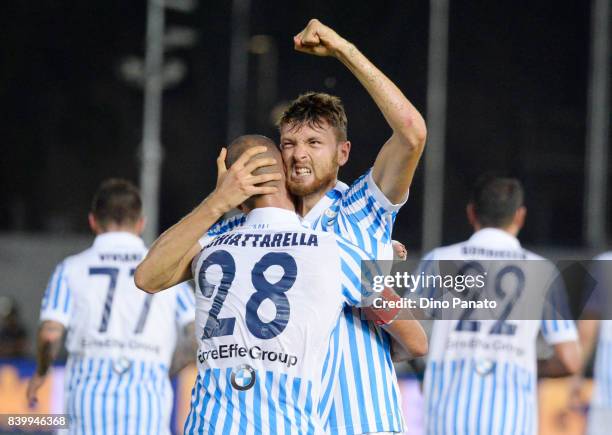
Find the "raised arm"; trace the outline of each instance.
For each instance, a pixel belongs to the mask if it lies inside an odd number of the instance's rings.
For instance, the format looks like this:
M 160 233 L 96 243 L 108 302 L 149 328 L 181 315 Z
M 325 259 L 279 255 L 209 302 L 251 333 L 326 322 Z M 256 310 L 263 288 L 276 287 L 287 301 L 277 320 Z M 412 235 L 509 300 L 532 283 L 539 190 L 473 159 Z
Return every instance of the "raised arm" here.
M 341 61 L 361 83 L 377 105 L 393 132 L 378 154 L 373 169 L 373 179 L 384 194 L 393 203 L 400 203 L 405 199 L 425 144 L 426 136 L 425 121 L 417 109 L 412 105 L 399 88 L 374 65 L 351 43 L 314 18 L 308 24 L 304 30 L 294 37 L 295 50 L 319 56 L 332 56 Z
M 226 150 L 223 148 L 217 160 L 218 177 L 216 189 L 190 213 L 161 235 L 154 243 L 145 258 L 137 268 L 134 277 L 137 287 L 149 293 L 153 293 L 164 290 L 191 278 L 190 264 L 193 258 L 200 250 L 199 239 L 204 236 L 211 226 L 227 212 L 241 204 L 252 195 L 276 193 L 277 187 L 262 187 L 257 184 L 280 179 L 281 173 L 271 173 L 259 175 L 251 175 L 258 168 L 277 164 L 274 158 L 263 158 L 250 161 L 251 157 L 267 151 L 266 147 L 260 146 L 247 149 L 228 171 L 225 165 Z
M 54 321 L 44 321 L 39 328 L 37 339 L 36 358 L 37 365 L 36 371 L 30 380 L 28 384 L 26 392 L 28 404 L 32 407 L 37 404 L 37 393 L 44 383 L 50 366 L 58 354 L 65 327 L 61 323 Z

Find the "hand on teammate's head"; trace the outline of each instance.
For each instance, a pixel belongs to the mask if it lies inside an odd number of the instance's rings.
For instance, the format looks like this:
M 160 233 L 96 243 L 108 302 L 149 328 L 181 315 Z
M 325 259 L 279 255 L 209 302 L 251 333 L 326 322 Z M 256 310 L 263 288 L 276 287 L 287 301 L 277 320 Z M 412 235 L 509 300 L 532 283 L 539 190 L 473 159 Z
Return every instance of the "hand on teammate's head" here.
M 237 207 L 253 195 L 268 194 L 273 194 L 279 191 L 278 187 L 265 185 L 264 183 L 281 180 L 284 176 L 279 172 L 273 172 L 256 175 L 252 174 L 258 169 L 270 166 L 280 166 L 278 160 L 272 157 L 253 159 L 252 158 L 269 150 L 264 146 L 256 146 L 245 150 L 227 169 L 226 164 L 227 149 L 223 148 L 220 153 L 217 162 L 218 175 L 216 188 L 211 196 L 217 200 L 223 214 Z

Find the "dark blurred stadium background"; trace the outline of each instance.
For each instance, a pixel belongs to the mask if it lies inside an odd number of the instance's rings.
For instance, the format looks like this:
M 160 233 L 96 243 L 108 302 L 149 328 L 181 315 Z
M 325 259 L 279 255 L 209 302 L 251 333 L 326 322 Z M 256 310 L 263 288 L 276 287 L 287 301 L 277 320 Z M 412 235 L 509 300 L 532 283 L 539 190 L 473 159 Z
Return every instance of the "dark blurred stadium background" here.
M 469 184 L 485 170 L 498 170 L 519 176 L 526 184 L 529 219 L 522 238 L 526 243 L 580 247 L 583 243 L 583 210 L 590 33 L 590 2 L 584 0 L 531 2 L 451 1 L 449 26 L 448 97 L 444 189 L 443 242 L 459 241 L 469 230 L 462 215 Z M 124 73 L 130 62 L 144 57 L 146 2 L 25 0 L 9 5 L 9 13 L 1 14 L 4 59 L 0 79 L 0 95 L 3 101 L 0 229 L 4 231 L 63 232 L 87 232 L 86 214 L 92 193 L 99 180 L 111 175 L 123 175 L 138 181 L 143 92 Z M 426 108 L 429 7 L 425 0 L 339 1 L 295 2 L 252 0 L 248 28 L 249 36 L 265 35 L 270 39 L 251 38 L 246 106 L 245 131 L 277 136 L 271 121 L 273 107 L 307 90 L 325 90 L 343 97 L 349 116 L 349 135 L 354 145 L 351 163 L 342 171 L 342 178 L 351 181 L 368 167 L 389 133 L 386 123 L 357 81 L 336 60 L 315 58 L 292 51 L 292 38 L 311 17 L 317 17 L 357 44 L 367 56 L 393 79 L 425 114 Z M 227 142 L 232 1 L 201 2 L 189 13 L 167 9 L 166 29 L 195 32 L 193 45 L 167 50 L 166 63 L 173 63 L 185 75 L 164 92 L 162 132 L 164 155 L 160 210 L 161 229 L 168 227 L 193 206 L 215 185 L 214 161 L 220 146 Z M 395 236 L 414 249 L 420 246 L 423 187 L 421 169 L 408 205 L 400 213 Z M 260 96 L 258 90 L 267 85 L 272 95 Z M 265 44 L 275 53 L 257 54 Z
M 54 264 L 66 255 L 84 248 L 91 242 L 86 219 L 90 199 L 99 181 L 112 175 L 140 181 L 143 110 L 143 72 L 147 12 L 146 1 L 92 1 L 21 0 L 4 4 L 0 16 L 3 49 L 0 79 L 2 150 L 0 161 L 0 278 L 2 294 L 15 296 L 27 332 L 33 342 L 40 296 Z M 462 241 L 471 233 L 463 213 L 471 184 L 482 172 L 495 171 L 519 177 L 525 184 L 528 219 L 520 240 L 537 251 L 580 257 L 605 247 L 610 228 L 611 188 L 599 199 L 599 216 L 606 223 L 589 238 L 585 218 L 590 164 L 587 160 L 590 114 L 588 93 L 592 78 L 593 8 L 606 0 L 479 1 L 453 0 L 449 9 L 444 174 L 437 182 L 442 186 L 442 243 Z M 230 90 L 231 40 L 238 30 L 231 6 L 248 1 L 171 0 L 166 11 L 165 90 L 163 94 L 161 141 L 164 150 L 159 199 L 159 231 L 167 228 L 198 203 L 214 187 L 217 150 L 233 135 L 252 131 L 278 139 L 273 120 L 284 103 L 311 89 L 340 95 L 348 112 L 352 156 L 340 178 L 351 182 L 367 168 L 390 133 L 386 123 L 365 91 L 338 61 L 294 53 L 292 37 L 314 16 L 353 42 L 402 89 L 424 115 L 427 111 L 430 2 L 425 0 L 331 1 L 288 2 L 276 0 L 251 0 L 242 25 L 245 52 L 237 57 L 247 62 L 246 91 Z M 422 248 L 424 204 L 424 169 L 421 165 L 408 202 L 399 215 L 393 237 L 405 243 L 413 256 Z M 612 156 L 605 153 L 592 160 L 609 169 Z M 609 119 L 609 85 L 603 99 L 605 120 Z M 598 189 L 610 186 L 605 169 Z M 599 143 L 609 144 L 609 130 Z M 244 117 L 240 117 L 240 104 L 244 104 Z

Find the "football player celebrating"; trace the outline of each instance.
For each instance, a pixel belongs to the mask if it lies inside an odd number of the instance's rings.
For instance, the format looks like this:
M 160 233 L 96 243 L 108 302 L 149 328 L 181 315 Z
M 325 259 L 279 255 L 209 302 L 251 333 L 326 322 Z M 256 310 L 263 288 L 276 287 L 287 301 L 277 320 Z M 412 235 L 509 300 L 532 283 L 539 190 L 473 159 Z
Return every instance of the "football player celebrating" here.
M 348 161 L 351 145 L 347 135 L 347 119 L 340 98 L 322 93 L 309 93 L 299 96 L 284 113 L 279 122 L 280 144 L 289 190 L 296 198 L 298 214 L 314 228 L 339 234 L 378 259 L 392 260 L 391 237 L 394 220 L 400 208 L 407 200 L 409 188 L 425 144 L 426 130 L 423 118 L 398 87 L 377 68 L 351 43 L 315 18 L 294 39 L 295 50 L 309 54 L 334 57 L 343 63 L 365 88 L 389 124 L 392 134 L 380 150 L 372 167 L 350 186 L 338 181 L 338 169 Z M 394 367 L 391 360 L 391 338 L 371 323 L 362 319 L 359 310 L 346 307 L 337 328 L 342 346 L 340 380 L 331 400 L 333 406 L 326 428 L 332 432 L 354 433 L 403 432 L 405 427 L 401 410 L 401 400 Z M 159 290 L 190 278 L 190 262 L 206 242 L 204 235 L 215 236 L 244 223 L 244 215 L 221 221 L 211 228 L 224 214 L 253 194 L 267 193 L 274 188 L 257 185 L 281 174 L 252 175 L 253 170 L 266 165 L 266 159 L 259 159 L 248 164 L 238 164 L 226 171 L 224 165 L 225 153 L 224 149 L 218 159 L 219 179 L 215 191 L 180 222 L 161 235 L 136 273 L 136 282 L 142 289 Z M 423 354 L 428 346 L 417 321 L 405 320 L 414 330 L 414 355 Z M 246 152 L 257 154 L 256 147 Z

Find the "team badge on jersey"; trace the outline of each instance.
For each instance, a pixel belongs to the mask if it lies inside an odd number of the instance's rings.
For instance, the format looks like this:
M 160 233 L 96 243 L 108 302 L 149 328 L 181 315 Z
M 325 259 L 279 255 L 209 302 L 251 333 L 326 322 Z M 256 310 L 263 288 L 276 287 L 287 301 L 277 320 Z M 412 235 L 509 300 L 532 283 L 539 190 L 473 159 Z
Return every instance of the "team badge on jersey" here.
M 327 219 L 326 224 L 327 226 L 331 226 L 335 223 L 337 218 L 338 212 L 333 210 L 331 208 L 327 209 L 326 209 L 324 213 Z
M 256 381 L 256 371 L 252 367 L 247 364 L 242 364 L 234 369 L 231 374 L 231 383 L 234 388 L 241 391 L 244 391 L 252 388 Z
M 490 374 L 493 370 L 495 366 L 495 362 L 491 360 L 487 359 L 480 359 L 476 361 L 475 366 L 475 370 L 479 375 L 484 376 Z
M 121 375 L 122 374 L 129 370 L 132 365 L 132 361 L 124 357 L 120 357 L 120 358 L 114 360 L 113 363 L 113 369 L 116 373 Z

